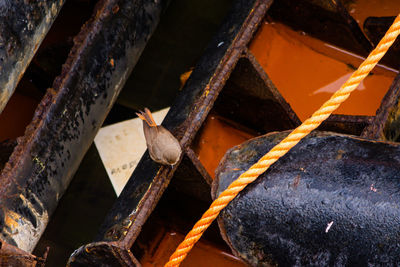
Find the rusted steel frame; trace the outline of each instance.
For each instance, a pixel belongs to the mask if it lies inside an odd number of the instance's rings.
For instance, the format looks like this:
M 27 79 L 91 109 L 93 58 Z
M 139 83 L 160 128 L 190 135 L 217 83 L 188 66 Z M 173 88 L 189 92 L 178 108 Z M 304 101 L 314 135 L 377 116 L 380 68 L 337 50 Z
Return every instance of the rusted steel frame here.
M 196 154 L 192 149 L 188 147 L 186 150 L 186 154 L 196 169 L 201 175 L 206 183 L 210 186 L 212 183 L 213 179 L 207 171 L 201 162 Z
M 322 123 L 318 130 L 323 130 L 332 131 L 340 133 L 356 135 L 361 135 L 367 126 L 371 125 L 375 116 L 350 115 L 332 114 L 327 120 Z
M 206 203 L 212 204 L 211 203 L 210 186 L 212 182 L 212 178 L 202 164 L 193 150 L 189 148 L 187 148 L 185 155 L 184 155 L 179 167 L 175 173 L 171 182 L 169 186 L 174 188 L 178 191 L 191 196 Z
M 49 89 L 36 110 L 33 120 L 27 128 L 24 136 L 18 139 L 18 143 L 0 176 L 0 238 L 5 242 L 28 252 L 32 251 L 44 230 L 52 213 L 55 209 L 58 201 L 65 191 L 82 158 L 92 142 L 96 133 L 100 127 L 151 35 L 155 29 L 165 2 L 161 1 L 127 0 L 103 0 L 98 2 L 91 18 L 82 28 L 80 33 L 74 38 L 74 45 L 60 75 L 54 82 L 53 89 Z
M 39 257 L 32 255 L 29 253 L 9 244 L 0 242 L 0 251 L 1 249 L 0 258 L 0 266 L 13 266 L 36 267 L 40 267 L 44 266 L 47 258 L 48 250 L 44 253 L 43 257 Z
M 291 26 L 295 29 L 304 31 L 318 38 L 345 48 L 351 51 L 355 51 L 363 55 L 372 48 L 371 43 L 366 39 L 358 25 L 355 21 L 348 13 L 341 1 L 330 2 L 328 1 L 300 0 L 295 3 L 285 0 L 274 2 L 268 13 L 275 19 Z M 396 106 L 400 95 L 399 84 L 396 79 L 392 84 L 377 111 L 376 116 L 348 115 L 335 114 L 330 116 L 318 129 L 356 135 L 361 135 L 367 138 L 388 140 L 393 141 L 397 140 L 400 135 L 398 118 Z M 382 26 L 370 25 L 370 27 L 379 29 L 378 37 L 374 36 L 374 41 L 379 41 L 386 29 L 390 26 L 391 22 L 390 18 L 383 20 Z M 319 20 L 320 14 L 326 14 L 322 22 L 314 23 L 313 20 Z M 337 39 L 337 34 L 329 34 L 333 31 L 341 31 L 350 35 L 340 34 Z M 333 27 L 335 20 L 340 27 Z M 391 58 L 392 65 L 396 60 Z M 312 16 L 315 12 L 318 16 Z M 396 47 L 398 42 L 394 42 Z M 318 14 L 319 9 L 322 13 Z
M 185 151 L 190 145 L 202 124 L 247 44 L 252 37 L 258 25 L 263 18 L 272 1 L 268 0 L 238 0 L 233 4 L 233 9 L 218 34 L 211 42 L 188 81 L 164 120 L 163 125 L 174 133 L 180 141 Z M 95 248 L 99 246 L 104 246 L 104 242 L 115 244 L 120 248 L 125 250 L 131 255 L 130 249 L 140 232 L 141 228 L 152 211 L 169 183 L 180 162 L 172 168 L 159 165 L 152 161 L 146 152 L 105 221 L 95 243 L 88 244 L 78 249 L 71 257 L 69 261 L 69 266 L 96 266 L 91 262 L 101 262 L 102 258 L 113 257 L 113 250 L 105 251 L 101 254 L 93 253 L 85 248 Z M 131 266 L 131 262 L 125 262 L 122 266 Z
M 400 96 L 400 73 L 395 78 L 390 87 L 388 91 L 385 95 L 377 112 L 375 117 L 373 117 L 370 125 L 363 130 L 361 136 L 366 138 L 382 140 L 389 141 L 399 141 L 400 133 L 400 102 L 399 104 Z
M 63 5 L 66 0 L 54 0 L 32 1 L 15 0 L 11 1 L 3 1 L 0 5 L 0 113 L 1 113 L 15 89 L 19 81 L 37 50 L 37 49 L 57 16 Z
M 400 106 L 399 102 L 400 96 L 400 75 L 398 74 L 393 81 L 388 91 L 382 100 L 380 106 L 368 127 L 365 128 L 361 135 L 361 136 L 366 138 L 383 140 L 388 141 L 398 141 L 400 136 Z M 364 24 L 365 32 L 375 45 L 376 45 L 393 22 L 394 17 L 383 17 L 379 18 L 373 17 L 369 17 Z M 382 60 L 382 62 L 398 68 L 400 65 L 400 42 L 397 40 L 389 50 L 387 54 Z
M 103 241 L 99 242 L 91 243 L 81 247 L 75 251 L 71 256 L 67 265 L 68 266 L 86 266 L 111 267 L 128 266 L 132 267 L 136 266 L 140 266 L 140 264 L 136 258 L 132 254 L 129 250 L 123 247 L 117 242 L 106 242 Z M 90 257 L 82 257 L 82 255 L 90 255 Z
M 301 124 L 298 117 L 273 83 L 257 60 L 250 51 L 246 48 L 234 69 L 216 102 L 214 108 L 217 113 L 222 116 L 232 120 L 244 126 L 262 133 L 292 129 Z
M 246 56 L 249 60 L 260 76 L 264 81 L 271 89 L 270 89 L 272 94 L 279 104 L 284 109 L 286 114 L 287 114 L 288 119 L 287 120 L 291 122 L 289 125 L 285 125 L 284 127 L 288 127 L 292 128 L 296 127 L 301 124 L 301 121 L 284 98 L 265 72 L 263 68 L 259 63 L 255 57 L 247 47 L 246 52 Z M 248 89 L 251 90 L 251 88 Z
M 304 31 L 315 37 L 356 52 L 365 56 L 367 52 L 371 50 L 372 46 L 363 34 L 357 23 L 348 13 L 341 1 L 330 2 L 326 1 L 300 0 L 295 3 L 285 0 L 274 2 L 268 13 L 274 20 L 281 21 L 298 30 Z M 373 116 L 360 116 L 335 114 L 330 116 L 318 129 L 356 135 L 361 135 L 367 126 L 369 126 L 374 121 Z M 332 34 L 332 32 L 339 32 L 343 34 Z M 286 104 L 280 104 L 283 106 L 289 106 Z M 280 96 L 279 87 L 277 90 Z M 285 100 L 279 102 L 286 103 Z M 319 20 L 323 18 L 322 22 Z

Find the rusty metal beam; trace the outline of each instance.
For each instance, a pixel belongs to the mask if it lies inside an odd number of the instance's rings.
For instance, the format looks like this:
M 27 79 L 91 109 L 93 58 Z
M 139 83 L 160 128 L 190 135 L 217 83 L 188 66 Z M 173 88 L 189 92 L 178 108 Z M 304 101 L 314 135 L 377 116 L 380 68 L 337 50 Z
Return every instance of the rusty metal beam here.
M 39 257 L 32 255 L 29 253 L 14 246 L 10 245 L 6 243 L 0 242 L 0 266 L 13 266 L 36 267 L 41 267 L 45 266 L 45 264 L 48 252 L 48 248 L 43 256 L 44 257 Z
M 259 131 L 284 130 L 295 126 L 300 122 L 283 98 L 251 54 L 247 52 L 247 48 L 257 28 L 263 20 L 272 1 L 264 0 L 254 0 L 250 1 L 238 0 L 221 30 L 212 41 L 187 82 L 183 91 L 178 97 L 164 121 L 163 125 L 170 130 L 178 137 L 185 152 L 184 162 L 190 160 L 197 169 L 196 176 L 204 171 L 199 162 L 193 159 L 193 153 L 189 150 L 192 142 L 212 108 L 243 123 L 247 110 L 243 111 L 235 109 L 235 103 L 241 100 L 232 98 L 232 92 L 246 92 L 245 97 L 260 100 L 255 107 L 245 107 L 256 111 L 258 107 L 279 109 L 279 117 L 284 119 L 281 125 L 267 125 L 273 119 L 274 113 L 268 113 L 251 121 L 247 119 L 247 127 L 255 128 Z M 103 262 L 111 262 L 116 266 L 134 266 L 136 259 L 131 250 L 143 226 L 159 200 L 174 175 L 181 175 L 177 170 L 182 167 L 180 162 L 172 168 L 156 164 L 146 153 L 142 158 L 119 198 L 105 220 L 98 236 L 94 242 L 81 247 L 72 254 L 69 260 L 69 266 L 96 266 Z M 371 117 L 362 116 L 338 116 L 324 127 L 358 134 L 372 121 Z M 364 52 L 369 50 L 353 36 L 352 28 L 346 26 L 343 32 L 351 35 L 348 41 L 359 43 L 358 48 Z M 201 185 L 201 192 L 186 192 L 195 196 L 201 196 L 205 190 L 206 186 Z M 257 123 L 266 116 L 269 121 Z M 187 190 L 182 186 L 177 189 Z M 208 175 L 203 175 L 206 181 Z M 199 181 L 195 180 L 190 182 L 196 183 Z
M 194 138 L 235 66 L 269 7 L 272 1 L 268 0 L 237 0 L 233 5 L 233 9 L 217 35 L 211 42 L 202 58 L 198 62 L 197 67 L 188 80 L 182 92 L 177 98 L 174 104 L 164 120 L 163 125 L 174 133 L 179 139 L 184 150 L 189 147 Z M 170 181 L 180 163 L 172 168 L 168 166 L 161 166 L 150 159 L 149 154 L 145 153 L 117 201 L 107 217 L 95 242 L 82 246 L 71 255 L 68 266 L 95 266 L 104 259 L 115 258 L 116 266 L 133 266 L 134 256 L 130 249 L 139 234 L 142 227 L 151 213 Z M 120 263 L 121 250 L 125 255 L 129 255 L 124 262 Z
M 45 36 L 58 14 L 66 0 L 45 0 L 43 1 L 19 0 L 13 1 L 3 1 L 0 4 L 0 113 L 1 113 L 15 89 L 18 83 Z
M 0 176 L 0 240 L 30 253 L 37 243 L 60 199 L 67 187 L 82 158 L 92 142 L 96 133 L 113 104 L 151 35 L 156 27 L 162 10 L 166 4 L 165 1 L 125 0 L 103 0 L 98 2 L 91 18 L 82 28 L 80 33 L 74 38 L 74 45 L 60 75 L 55 81 L 52 88 L 47 91 L 23 137 L 19 138 L 18 143 Z

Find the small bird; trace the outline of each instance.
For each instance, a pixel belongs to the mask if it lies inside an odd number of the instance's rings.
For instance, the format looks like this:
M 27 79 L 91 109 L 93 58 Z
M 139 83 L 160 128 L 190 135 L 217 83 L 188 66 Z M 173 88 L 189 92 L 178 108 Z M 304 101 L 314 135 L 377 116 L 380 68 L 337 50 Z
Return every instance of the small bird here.
M 165 165 L 175 165 L 181 156 L 182 150 L 179 142 L 167 129 L 160 125 L 156 124 L 151 113 L 149 109 L 145 108 L 145 112 L 141 111 L 137 114 L 139 118 L 143 120 L 143 130 L 150 156 L 155 162 Z

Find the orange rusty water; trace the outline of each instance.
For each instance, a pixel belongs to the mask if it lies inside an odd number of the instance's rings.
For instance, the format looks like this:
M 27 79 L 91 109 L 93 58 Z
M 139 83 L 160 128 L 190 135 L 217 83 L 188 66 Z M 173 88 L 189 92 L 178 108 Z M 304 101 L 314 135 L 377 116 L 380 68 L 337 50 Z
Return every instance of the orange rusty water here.
M 213 245 L 203 241 L 199 241 L 181 265 L 183 267 L 212 266 L 242 267 L 247 266 L 239 259 L 231 254 L 224 251 Z M 160 242 L 153 242 L 154 244 L 150 249 L 146 250 L 146 253 L 141 260 L 142 267 L 154 267 L 163 266 L 168 260 L 170 256 L 174 251 L 175 249 L 184 238 L 182 234 L 170 231 L 166 232 L 162 231 L 160 236 L 161 240 Z
M 363 58 L 303 34 L 294 31 L 282 24 L 276 23 L 264 23 L 251 43 L 250 50 L 252 52 L 285 99 L 302 121 L 309 117 L 316 110 L 342 85 L 363 60 Z M 394 70 L 378 65 L 374 70 L 360 85 L 352 94 L 349 99 L 336 110 L 334 114 L 359 115 L 366 115 L 373 116 L 380 105 L 382 99 L 389 88 L 396 74 Z
M 7 139 L 14 139 L 20 136 L 24 135 L 25 129 L 32 119 L 35 110 L 39 102 L 39 101 L 33 98 L 20 93 L 17 90 L 12 96 L 3 111 L 0 115 L 0 141 L 3 141 Z
M 353 17 L 357 22 L 361 28 L 363 28 L 363 24 L 366 18 L 372 16 L 376 17 L 389 16 L 397 16 L 400 12 L 400 1 L 396 0 L 356 0 L 347 5 L 347 10 Z
M 255 135 L 245 131 L 240 130 L 227 120 L 215 114 L 211 113 L 207 118 L 203 125 L 202 129 L 199 132 L 193 147 L 194 152 L 197 154 L 199 159 L 213 179 L 215 175 L 215 170 L 228 149 L 249 139 L 255 137 Z

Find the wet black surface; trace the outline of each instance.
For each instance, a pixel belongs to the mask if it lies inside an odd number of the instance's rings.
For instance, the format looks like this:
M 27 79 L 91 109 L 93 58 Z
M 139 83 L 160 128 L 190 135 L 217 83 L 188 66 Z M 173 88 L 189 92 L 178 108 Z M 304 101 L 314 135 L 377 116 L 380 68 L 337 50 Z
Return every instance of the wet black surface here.
M 398 265 L 400 252 L 399 232 L 400 219 L 399 194 L 400 180 L 400 148 L 399 144 L 378 142 L 327 132 L 313 132 L 272 166 L 254 182 L 248 186 L 220 213 L 219 222 L 222 233 L 237 255 L 254 266 L 277 262 L 280 266 L 365 266 Z M 234 148 L 226 154 L 217 171 L 217 177 L 214 184 L 214 191 L 218 194 L 276 144 L 285 137 L 288 133 L 276 133 L 253 139 Z M 327 228 L 331 222 L 331 229 Z

